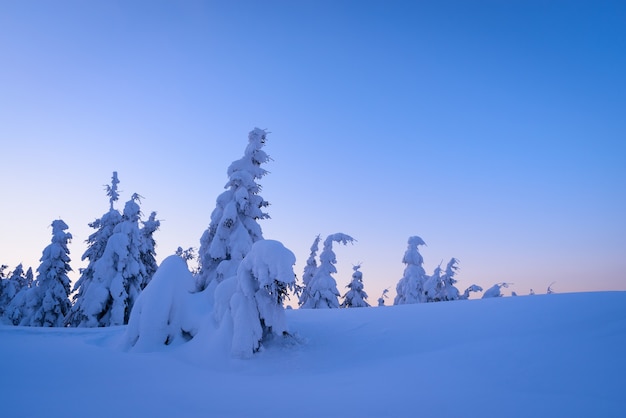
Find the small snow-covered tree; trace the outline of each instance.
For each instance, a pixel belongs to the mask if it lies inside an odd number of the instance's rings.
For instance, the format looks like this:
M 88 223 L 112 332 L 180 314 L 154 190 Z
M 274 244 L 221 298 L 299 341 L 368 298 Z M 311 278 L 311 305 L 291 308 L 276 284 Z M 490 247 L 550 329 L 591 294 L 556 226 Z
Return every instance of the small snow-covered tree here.
M 260 166 L 269 161 L 269 157 L 262 149 L 266 142 L 267 132 L 256 127 L 248 134 L 248 143 L 243 157 L 230 165 L 227 171 L 229 179 L 225 186 L 227 190 L 218 196 L 208 229 L 203 233 L 198 256 L 199 270 L 197 277 L 197 290 L 204 290 L 213 282 L 218 283 L 226 278 L 234 276 L 240 263 L 250 250 L 253 243 L 263 239 L 262 232 L 258 220 L 269 218 L 268 214 L 262 210 L 270 204 L 259 195 L 261 187 L 256 181 L 268 173 Z
M 438 297 L 443 287 L 442 275 L 440 266 L 436 267 L 431 276 L 426 276 L 423 286 L 423 295 L 426 302 L 434 302 L 439 301 Z
M 318 234 L 310 248 L 310 253 L 309 257 L 306 262 L 304 269 L 302 278 L 303 282 L 302 291 L 299 298 L 299 305 L 301 306 L 305 304 L 309 297 L 309 285 L 311 280 L 314 276 L 318 268 L 316 259 L 318 248 L 319 250 L 320 235 Z
M 81 261 L 88 260 L 88 264 L 86 268 L 80 270 L 80 277 L 75 283 L 72 291 L 75 292 L 73 299 L 74 303 L 66 320 L 67 324 L 75 327 L 80 325 L 84 326 L 89 322 L 88 317 L 85 296 L 88 292 L 89 287 L 93 284 L 99 289 L 95 289 L 90 293 L 100 292 L 101 288 L 99 284 L 95 283 L 94 274 L 95 264 L 102 256 L 105 250 L 107 243 L 115 228 L 122 220 L 122 216 L 119 211 L 114 208 L 114 204 L 119 198 L 118 188 L 119 180 L 116 172 L 113 172 L 111 185 L 106 186 L 107 195 L 109 199 L 110 206 L 109 211 L 88 225 L 96 231 L 90 235 L 86 241 L 88 248 L 81 257 Z
M 33 285 L 25 296 L 24 315 L 20 323 L 21 325 L 47 327 L 59 327 L 64 326 L 64 318 L 68 314 L 71 305 L 69 300 L 70 288 L 70 280 L 67 274 L 71 271 L 68 244 L 72 237 L 71 233 L 65 232 L 69 227 L 64 221 L 59 219 L 52 222 L 52 242 L 44 250 L 40 259 L 41 263 L 37 270 L 37 278 Z
M 378 299 L 378 306 L 380 307 L 385 306 L 385 299 L 389 298 L 388 297 L 389 288 L 385 289 L 384 289 L 381 295 Z
M 233 327 L 233 336 L 231 352 L 234 356 L 247 358 L 260 349 L 263 342 L 274 336 L 281 336 L 287 334 L 287 326 L 284 313 L 283 302 L 289 290 L 295 286 L 295 276 L 293 269 L 296 259 L 293 253 L 277 241 L 269 240 L 261 240 L 254 243 L 246 256 L 239 265 L 236 278 L 236 289 L 230 300 L 230 310 Z
M 337 263 L 336 256 L 333 250 L 333 241 L 344 245 L 355 242 L 353 238 L 346 234 L 340 233 L 336 233 L 330 235 L 325 239 L 320 257 L 320 264 L 307 286 L 309 294 L 307 300 L 301 307 L 314 309 L 325 308 L 338 308 L 339 304 L 338 300 L 339 294 L 335 280 L 331 275 L 337 272 L 335 265 Z
M 495 284 L 490 288 L 485 291 L 482 297 L 483 298 L 502 297 L 503 295 L 501 292 L 501 288 L 508 288 L 510 284 L 511 283 L 501 282 L 502 283 L 497 283 Z
M 358 265 L 353 266 L 354 273 L 353 273 L 351 282 L 345 287 L 351 289 L 343 295 L 344 299 L 340 307 L 348 308 L 367 307 L 371 306 L 366 302 L 368 295 L 363 289 L 362 272 L 358 270 L 362 267 L 358 263 Z
M 428 302 L 450 301 L 460 299 L 460 294 L 458 289 L 454 285 L 457 281 L 454 277 L 458 268 L 459 270 L 457 258 L 452 258 L 447 264 L 445 272 L 442 275 L 440 267 L 436 268 L 432 276 L 426 281 L 425 288 L 425 294 Z
M 160 221 L 156 219 L 156 212 L 153 211 L 147 221 L 140 221 L 144 225 L 141 229 L 141 234 L 140 257 L 146 271 L 146 276 L 140 286 L 142 290 L 147 286 L 158 267 L 156 260 L 156 242 L 153 235 L 160 227 Z
M 141 284 L 145 279 L 146 271 L 141 259 L 140 249 L 141 243 L 141 233 L 139 228 L 140 208 L 137 202 L 140 196 L 134 194 L 125 206 L 121 222 L 117 224 L 108 240 L 102 256 L 97 260 L 93 267 L 93 279 L 83 296 L 81 301 L 80 320 L 77 326 L 96 327 L 126 324 L 135 301 L 141 290 Z
M 403 276 L 399 281 L 396 287 L 397 294 L 394 300 L 394 305 L 407 304 L 426 302 L 426 298 L 424 294 L 424 285 L 428 277 L 423 267 L 423 258 L 418 249 L 419 245 L 426 245 L 420 236 L 411 236 L 408 240 L 408 246 L 402 261 L 406 265 Z
M 459 299 L 463 300 L 467 300 L 469 297 L 471 292 L 481 292 L 484 290 L 480 286 L 473 284 L 466 289 L 462 295 L 460 295 Z

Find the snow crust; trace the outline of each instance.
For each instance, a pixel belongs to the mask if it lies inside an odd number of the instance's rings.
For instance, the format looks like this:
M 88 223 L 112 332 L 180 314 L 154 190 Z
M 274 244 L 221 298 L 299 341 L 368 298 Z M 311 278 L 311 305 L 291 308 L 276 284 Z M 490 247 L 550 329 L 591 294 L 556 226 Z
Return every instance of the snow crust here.
M 0 378 L 3 417 L 75 417 L 106 418 L 227 416 L 232 417 L 333 417 L 354 416 L 377 417 L 520 417 L 622 417 L 626 406 L 623 390 L 626 385 L 626 291 L 508 297 L 359 309 L 287 310 L 285 318 L 293 338 L 275 340 L 249 360 L 234 359 L 223 343 L 228 334 L 217 328 L 200 330 L 191 342 L 148 353 L 125 351 L 120 343 L 130 325 L 104 328 L 41 328 L 0 326 Z M 32 398 L 33 382 L 50 382 Z M 172 262 L 172 273 L 182 270 Z

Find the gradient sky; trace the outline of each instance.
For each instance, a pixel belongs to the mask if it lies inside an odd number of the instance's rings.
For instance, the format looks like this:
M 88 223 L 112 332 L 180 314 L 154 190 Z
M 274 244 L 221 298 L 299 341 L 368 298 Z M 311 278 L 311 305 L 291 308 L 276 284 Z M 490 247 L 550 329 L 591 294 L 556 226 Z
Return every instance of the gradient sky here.
M 0 224 L 0 262 L 12 269 L 21 262 L 36 269 L 41 252 L 51 239 L 50 221 L 62 217 L 75 238 L 70 246 L 73 270 L 87 265 L 80 261 L 90 229 L 87 224 L 109 209 L 104 187 L 117 169 L 122 193 L 118 208 L 135 192 L 141 194 L 144 215 L 156 210 L 163 226 L 156 236 L 159 261 L 181 247 L 196 247 L 225 184 L 228 164 L 242 156 L 249 131 L 257 126 L 271 131 L 265 150 L 274 160 L 264 167 L 271 173 L 261 181 L 272 219 L 261 222 L 265 237 L 282 241 L 299 258 L 295 270 L 300 278 L 314 236 L 343 232 L 358 240 L 353 246 L 337 248 L 339 291 L 349 282 L 353 264 L 361 262 L 365 288 L 373 304 L 387 286 L 392 298 L 404 268 L 401 262 L 409 235 L 420 235 L 428 245 L 421 250 L 427 272 L 454 256 L 460 260 L 459 287 L 509 282 L 518 294 L 543 293 L 552 281 L 557 292 L 626 290 L 626 3 L 599 1 L 220 1 L 25 1 L 0 1 L 0 173 L 2 197 Z

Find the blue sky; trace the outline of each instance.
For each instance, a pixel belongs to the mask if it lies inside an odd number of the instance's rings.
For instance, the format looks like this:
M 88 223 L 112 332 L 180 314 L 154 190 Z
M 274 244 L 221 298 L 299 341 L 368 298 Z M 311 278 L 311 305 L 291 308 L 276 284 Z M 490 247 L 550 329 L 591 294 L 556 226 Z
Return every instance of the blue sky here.
M 452 257 L 460 259 L 459 288 L 507 281 L 518 294 L 542 293 L 553 280 L 556 291 L 626 290 L 626 57 L 626 5 L 622 2 L 587 1 L 489 1 L 461 2 L 275 1 L 225 2 L 24 1 L 0 3 L 0 132 L 2 200 L 0 223 L 0 261 L 12 269 L 19 261 L 34 268 L 51 235 L 50 221 L 60 217 L 70 226 L 73 267 L 77 272 L 90 228 L 86 226 L 109 208 L 103 188 L 115 169 L 119 173 L 122 203 L 135 191 L 145 197 L 141 206 L 146 216 L 154 209 L 163 223 L 156 236 L 159 261 L 180 246 L 196 246 L 225 183 L 228 164 L 242 156 L 248 132 L 256 126 L 272 131 L 265 149 L 274 160 L 265 167 L 271 173 L 261 181 L 272 219 L 262 222 L 265 237 L 280 240 L 296 254 L 299 277 L 314 237 L 342 231 L 355 237 L 357 244 L 336 250 L 339 263 L 336 277 L 340 290 L 348 283 L 353 264 L 361 262 L 364 282 L 372 303 L 387 286 L 393 294 L 404 267 L 401 261 L 409 235 L 420 235 L 428 245 L 422 249 L 427 272 Z

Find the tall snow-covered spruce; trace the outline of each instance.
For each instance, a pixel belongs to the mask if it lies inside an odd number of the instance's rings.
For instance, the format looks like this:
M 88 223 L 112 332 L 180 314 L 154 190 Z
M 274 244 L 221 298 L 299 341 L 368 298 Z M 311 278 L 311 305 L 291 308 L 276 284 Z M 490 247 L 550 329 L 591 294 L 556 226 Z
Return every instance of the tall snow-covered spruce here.
M 299 305 L 301 306 L 305 304 L 309 297 L 309 285 L 311 280 L 314 276 L 318 268 L 316 259 L 318 248 L 319 250 L 320 235 L 317 235 L 313 243 L 310 248 L 310 255 L 308 259 L 304 268 L 302 279 L 303 281 L 303 285 L 301 293 L 299 297 Z
M 420 236 L 411 236 L 408 240 L 408 246 L 403 258 L 402 262 L 406 265 L 403 276 L 399 281 L 396 287 L 397 294 L 394 300 L 394 305 L 407 304 L 426 302 L 424 291 L 424 284 L 428 278 L 423 267 L 423 258 L 418 249 L 419 245 L 426 245 Z
M 118 186 L 119 182 L 117 172 L 113 172 L 111 184 L 106 186 L 107 195 L 109 198 L 109 211 L 88 225 L 95 230 L 86 241 L 88 248 L 81 257 L 81 261 L 88 260 L 88 264 L 86 268 L 80 270 L 80 276 L 74 285 L 73 292 L 76 292 L 73 296 L 74 303 L 68 316 L 66 319 L 66 323 L 71 326 L 88 326 L 87 324 L 97 325 L 93 321 L 88 318 L 93 315 L 87 314 L 89 302 L 85 298 L 89 288 L 93 285 L 97 287 L 92 293 L 97 292 L 103 293 L 105 290 L 101 288 L 100 284 L 96 283 L 94 277 L 94 271 L 96 262 L 101 258 L 105 250 L 107 243 L 115 228 L 122 220 L 122 216 L 119 211 L 114 208 L 114 203 L 119 199 Z
M 84 320 L 81 325 L 90 327 L 103 326 L 122 325 L 127 323 L 134 303 L 141 290 L 141 284 L 145 281 L 146 271 L 141 259 L 140 247 L 141 243 L 141 235 L 139 227 L 140 209 L 138 203 L 138 195 L 134 194 L 132 198 L 125 205 L 122 221 L 116 225 L 111 236 L 108 240 L 103 254 L 94 265 L 94 282 L 87 291 L 84 297 L 83 308 Z
M 209 287 L 214 288 L 217 284 L 225 279 L 236 275 L 238 266 L 250 250 L 253 243 L 263 239 L 262 230 L 257 221 L 270 216 L 262 210 L 270 204 L 259 195 L 262 188 L 256 181 L 268 173 L 260 166 L 269 161 L 269 157 L 262 149 L 266 143 L 267 131 L 255 127 L 248 135 L 248 144 L 242 158 L 232 163 L 227 170 L 229 180 L 224 187 L 228 189 L 218 196 L 216 206 L 211 215 L 210 225 L 201 237 L 198 257 L 199 271 L 197 278 L 197 290 L 203 290 Z
M 145 287 L 156 270 L 155 251 L 156 244 L 152 235 L 161 226 L 154 211 L 141 229 L 139 225 L 141 214 L 139 203 L 140 197 L 136 192 L 126 204 L 122 214 L 114 208 L 114 204 L 119 198 L 118 187 L 119 181 L 117 172 L 113 172 L 111 185 L 106 186 L 110 207 L 107 213 L 88 225 L 97 230 L 87 240 L 88 248 L 81 258 L 90 260 L 87 268 L 81 270 L 81 276 L 74 286 L 74 304 L 65 321 L 69 326 L 92 327 L 100 327 L 127 324 L 132 307 L 140 292 Z
M 335 280 L 331 275 L 337 272 L 335 265 L 337 263 L 336 256 L 333 250 L 333 242 L 344 244 L 353 243 L 354 239 L 347 234 L 339 233 L 329 235 L 325 240 L 322 251 L 320 255 L 320 264 L 305 290 L 308 292 L 308 297 L 305 303 L 301 307 L 306 309 L 333 308 L 339 308 L 339 303 L 338 298 L 340 294 Z
M 69 295 L 70 291 L 70 281 L 67 274 L 71 271 L 68 244 L 72 237 L 71 233 L 65 232 L 69 227 L 64 221 L 59 219 L 52 222 L 52 242 L 44 250 L 40 259 L 41 263 L 37 270 L 37 276 L 33 286 L 26 294 L 23 317 L 20 324 L 30 326 L 59 327 L 64 326 L 64 319 L 70 309 Z

